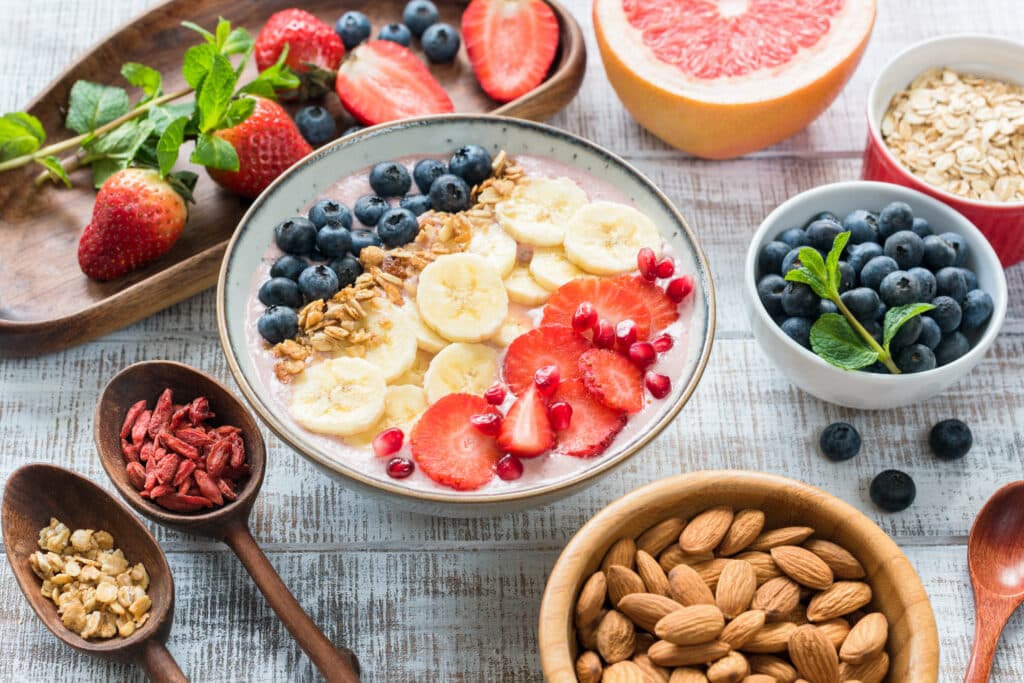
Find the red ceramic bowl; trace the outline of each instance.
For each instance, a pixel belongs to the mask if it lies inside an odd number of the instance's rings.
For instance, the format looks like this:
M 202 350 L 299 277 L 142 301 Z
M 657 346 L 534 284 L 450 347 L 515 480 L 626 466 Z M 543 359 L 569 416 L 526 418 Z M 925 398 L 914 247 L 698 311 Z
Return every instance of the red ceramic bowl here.
M 883 69 L 873 84 L 868 96 L 867 113 L 869 134 L 863 161 L 863 179 L 904 185 L 934 197 L 958 211 L 978 227 L 992 245 L 1004 268 L 1024 261 L 1024 202 L 989 202 L 967 199 L 941 190 L 916 177 L 892 155 L 883 140 L 880 131 L 881 122 L 893 96 L 906 87 L 921 73 L 932 68 L 946 66 L 958 71 L 1019 83 L 1024 73 L 1024 44 L 1001 38 L 981 35 L 954 35 L 932 39 L 916 44 L 898 55 Z

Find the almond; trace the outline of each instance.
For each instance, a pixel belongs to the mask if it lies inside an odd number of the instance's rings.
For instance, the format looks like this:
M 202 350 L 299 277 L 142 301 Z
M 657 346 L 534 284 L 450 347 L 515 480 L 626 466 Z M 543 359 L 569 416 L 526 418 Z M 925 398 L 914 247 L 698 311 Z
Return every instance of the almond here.
M 671 546 L 661 553 L 658 559 L 661 566 L 666 573 L 679 564 L 683 564 L 691 566 L 712 560 L 714 557 L 713 553 L 687 554 L 676 544 Z
M 707 678 L 710 683 L 738 683 L 744 679 L 750 672 L 749 664 L 744 656 L 737 652 L 731 652 L 724 657 L 716 661 L 709 666 L 707 672 Z
M 715 592 L 716 603 L 726 617 L 733 618 L 749 608 L 757 588 L 756 573 L 751 564 L 741 560 L 724 560 L 724 565 Z
M 841 581 L 833 583 L 830 587 L 811 598 L 807 610 L 807 618 L 812 622 L 820 622 L 848 614 L 866 605 L 871 601 L 872 593 L 870 586 L 863 582 Z
M 788 614 L 798 607 L 800 596 L 799 584 L 787 577 L 781 576 L 767 581 L 757 589 L 752 602 L 753 609 L 762 610 L 770 617 L 775 618 Z
M 770 654 L 786 652 L 790 638 L 798 628 L 795 624 L 787 622 L 779 622 L 777 623 L 767 623 L 752 636 L 747 641 L 740 649 L 745 652 L 760 654 Z
M 677 541 L 685 525 L 685 521 L 677 516 L 662 521 L 646 530 L 637 538 L 635 543 L 637 550 L 641 550 L 653 556 L 657 556 L 664 550 Z
M 715 640 L 722 631 L 725 625 L 725 619 L 717 606 L 700 604 L 682 608 L 670 613 L 658 621 L 653 632 L 660 638 L 678 645 L 695 645 Z
M 748 551 L 738 555 L 733 558 L 746 561 L 754 566 L 758 579 L 758 584 L 760 585 L 773 578 L 783 575 L 768 552 L 759 551 Z
M 592 623 L 596 620 L 605 601 L 607 593 L 606 580 L 603 572 L 598 571 L 591 576 L 584 585 L 577 601 L 575 612 L 575 623 L 578 627 Z
M 608 610 L 600 610 L 597 618 L 592 622 L 577 628 L 577 637 L 583 648 L 593 650 L 597 648 L 597 631 L 600 624 Z
M 708 683 L 708 680 L 703 671 L 699 669 L 690 667 L 678 667 L 672 670 L 669 683 Z
M 636 550 L 635 542 L 629 538 L 622 538 L 612 545 L 602 560 L 601 569 L 606 572 L 610 566 L 619 565 L 632 569 L 634 566 Z
M 765 674 L 752 674 L 743 679 L 742 683 L 779 683 L 775 677 Z
M 825 540 L 813 539 L 805 542 L 803 546 L 824 561 L 830 567 L 836 579 L 860 579 L 866 576 L 865 569 L 857 559 L 846 549 L 836 544 Z
M 765 612 L 756 609 L 744 612 L 728 623 L 719 636 L 720 640 L 727 643 L 734 649 L 740 649 L 760 628 L 764 626 L 766 617 Z
M 731 560 L 722 558 L 717 558 L 708 561 L 693 565 L 694 568 L 708 587 L 713 591 L 716 589 L 721 574 L 724 569 Z
M 670 673 L 668 669 L 654 664 L 646 654 L 640 654 L 634 656 L 632 660 L 647 676 L 649 683 L 669 683 L 670 677 Z
M 709 509 L 695 516 L 683 530 L 679 538 L 679 545 L 686 552 L 692 554 L 710 552 L 720 543 L 730 527 L 734 516 L 732 508 L 725 506 L 717 506 Z
M 636 569 L 646 588 L 647 592 L 668 596 L 669 594 L 669 582 L 665 572 L 661 567 L 655 558 L 643 550 L 638 550 L 636 557 Z
M 817 624 L 818 628 L 822 631 L 838 651 L 848 636 L 851 630 L 849 623 L 844 618 L 835 618 Z
M 647 631 L 653 632 L 657 622 L 668 614 L 681 609 L 683 605 L 667 597 L 650 593 L 633 593 L 624 597 L 616 608 L 625 614 L 638 626 Z
M 810 683 L 839 683 L 839 663 L 835 648 L 824 633 L 814 625 L 805 625 L 798 628 L 789 641 L 788 650 L 790 658 L 800 675 Z
M 842 644 L 839 654 L 843 661 L 855 665 L 859 664 L 872 657 L 883 649 L 888 637 L 888 622 L 882 613 L 876 612 L 867 615 L 857 622 L 849 632 Z
M 860 664 L 854 665 L 843 661 L 840 666 L 840 676 L 843 681 L 859 681 L 863 683 L 881 683 L 888 673 L 890 662 L 888 654 L 883 651 L 873 657 L 869 658 Z
M 608 593 L 608 598 L 612 606 L 617 606 L 623 597 L 632 593 L 642 593 L 647 591 L 643 581 L 637 573 L 627 567 L 619 565 L 611 565 L 605 573 Z
M 793 526 L 779 528 L 760 534 L 748 547 L 749 550 L 758 551 L 767 551 L 774 547 L 782 545 L 797 545 L 803 542 L 814 533 L 814 529 L 809 527 Z
M 747 659 L 751 666 L 751 670 L 756 674 L 761 674 L 770 676 L 780 683 L 794 683 L 797 677 L 797 672 L 789 663 L 779 658 L 772 655 L 753 655 Z
M 603 667 L 600 657 L 594 651 L 586 651 L 576 659 L 575 669 L 576 675 L 579 683 L 599 683 L 602 677 Z
M 775 546 L 770 551 L 771 557 L 782 572 L 800 584 L 816 590 L 824 590 L 833 583 L 833 572 L 824 561 L 812 552 L 802 547 L 790 545 Z
M 602 683 L 652 683 L 644 672 L 638 665 L 631 661 L 620 661 L 606 668 L 601 679 Z
M 782 614 L 769 616 L 766 620 L 768 622 L 786 622 L 793 623 L 799 626 L 810 623 L 806 616 L 806 607 L 800 603 L 796 608 L 789 612 Z
M 763 529 L 765 522 L 765 516 L 762 511 L 754 509 L 747 509 L 737 512 L 728 530 L 717 549 L 717 555 L 722 556 L 731 556 L 742 551 L 759 536 Z
M 669 586 L 669 595 L 675 600 L 685 606 L 700 604 L 715 604 L 714 595 L 699 573 L 693 568 L 682 563 L 673 568 L 668 574 Z
M 685 666 L 708 663 L 724 657 L 730 650 L 728 644 L 718 641 L 713 641 L 697 645 L 678 645 L 661 640 L 654 643 L 648 651 L 648 655 L 655 664 L 668 667 Z
M 597 629 L 597 650 L 607 663 L 612 664 L 625 660 L 632 656 L 635 648 L 635 628 L 633 622 L 619 612 L 611 610 L 602 619 Z

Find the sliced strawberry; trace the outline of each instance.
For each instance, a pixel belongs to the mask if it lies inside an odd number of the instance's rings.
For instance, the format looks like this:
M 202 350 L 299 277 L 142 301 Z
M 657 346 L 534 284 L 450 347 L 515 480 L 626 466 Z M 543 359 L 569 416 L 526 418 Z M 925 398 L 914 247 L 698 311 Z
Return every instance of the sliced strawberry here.
M 557 452 L 578 457 L 590 457 L 603 452 L 626 424 L 627 416 L 621 412 L 608 407 L 595 398 L 584 385 L 582 380 L 572 380 L 561 384 L 554 397 L 554 401 L 565 401 L 573 407 L 572 419 L 567 429 L 556 432 Z
M 503 367 L 504 380 L 516 395 L 522 395 L 525 390 L 533 385 L 536 371 L 544 366 L 555 365 L 558 369 L 562 381 L 579 377 L 577 362 L 580 355 L 592 347 L 590 343 L 571 328 L 563 325 L 545 325 L 529 331 L 513 340 L 507 350 Z
M 478 396 L 457 393 L 445 396 L 429 407 L 413 428 L 409 440 L 413 458 L 425 474 L 435 482 L 460 490 L 475 490 L 488 483 L 494 475 L 496 463 L 503 454 L 494 438 L 483 434 L 471 424 L 470 417 L 486 412 L 490 409 L 485 400 Z
M 631 319 L 636 323 L 638 339 L 643 340 L 647 339 L 651 326 L 651 314 L 637 290 L 633 288 L 625 289 L 611 278 L 578 278 L 567 283 L 555 291 L 548 300 L 545 306 L 541 325 L 562 325 L 571 326 L 574 313 L 582 302 L 590 302 L 596 310 L 599 318 L 608 320 L 613 326 L 622 320 Z
M 638 275 L 619 275 L 610 280 L 625 289 L 637 294 L 649 310 L 651 318 L 650 334 L 653 336 L 676 321 L 679 317 L 677 304 L 671 300 L 662 288 Z
M 554 433 L 548 417 L 547 407 L 536 386 L 531 385 L 515 402 L 509 410 L 501 424 L 501 428 L 498 437 L 498 445 L 505 451 L 521 457 L 534 457 L 548 450 L 554 444 Z
M 507 102 L 527 93 L 544 81 L 557 51 L 559 40 L 559 25 L 553 11 L 544 0 L 472 0 L 462 15 L 462 32 L 468 56 L 480 85 L 489 96 L 500 102 Z
M 355 48 L 343 62 L 337 74 L 335 86 L 337 94 L 345 108 L 362 124 L 371 125 L 417 116 L 454 112 L 454 107 L 449 96 L 420 59 L 407 48 L 393 41 L 373 40 L 362 44 Z
M 610 408 L 630 414 L 638 412 L 643 408 L 644 402 L 642 373 L 638 367 L 626 357 L 616 352 L 602 349 L 593 349 L 583 354 L 578 361 L 583 383 L 593 396 Z

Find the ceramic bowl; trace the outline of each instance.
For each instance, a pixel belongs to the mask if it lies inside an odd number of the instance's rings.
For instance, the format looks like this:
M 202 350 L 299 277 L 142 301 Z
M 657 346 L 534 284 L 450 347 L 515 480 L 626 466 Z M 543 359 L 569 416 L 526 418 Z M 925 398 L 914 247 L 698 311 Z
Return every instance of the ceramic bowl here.
M 1005 268 L 1024 260 L 1024 202 L 991 202 L 968 199 L 947 192 L 929 184 L 911 173 L 889 150 L 880 134 L 881 122 L 893 97 L 922 73 L 932 68 L 948 67 L 961 72 L 995 78 L 1024 86 L 1024 43 L 987 35 L 953 35 L 935 38 L 915 44 L 892 59 L 879 74 L 869 91 L 867 107 L 868 135 L 862 170 L 863 179 L 896 183 L 916 189 L 940 200 L 961 213 L 976 226 L 992 244 Z
M 744 277 L 744 294 L 754 335 L 764 352 L 795 385 L 818 398 L 844 406 L 862 409 L 888 409 L 921 402 L 941 392 L 961 379 L 980 362 L 996 338 L 1004 320 L 1007 304 L 1007 288 L 1005 276 L 996 253 L 979 230 L 964 217 L 943 203 L 916 191 L 898 185 L 864 181 L 853 181 L 824 185 L 796 195 L 771 212 L 754 235 L 747 253 Z M 879 210 L 892 201 L 903 201 L 911 206 L 915 215 L 927 218 L 937 233 L 953 232 L 963 236 L 969 246 L 968 267 L 977 273 L 980 287 L 991 295 L 994 305 L 993 315 L 966 355 L 947 365 L 921 373 L 896 375 L 876 374 L 863 371 L 845 371 L 829 364 L 791 339 L 770 317 L 757 296 L 756 281 L 760 274 L 756 272 L 757 255 L 762 247 L 787 228 L 804 224 L 817 212 L 828 210 L 842 216 L 858 208 Z
M 544 504 L 584 488 L 636 454 L 676 416 L 696 387 L 709 356 L 714 330 L 715 307 L 712 283 L 705 257 L 687 221 L 653 183 L 617 156 L 592 143 L 552 127 L 528 121 L 483 115 L 451 115 L 421 118 L 366 129 L 316 151 L 281 176 L 247 211 L 229 244 L 220 273 L 217 295 L 217 315 L 221 342 L 231 370 L 243 394 L 269 427 L 293 448 L 324 471 L 361 490 L 385 495 L 409 507 L 428 513 L 455 516 L 494 514 Z M 254 295 L 254 274 L 271 243 L 274 226 L 283 219 L 301 213 L 335 180 L 365 171 L 375 162 L 403 157 L 450 154 L 455 147 L 470 143 L 480 144 L 493 153 L 505 149 L 510 155 L 529 154 L 547 158 L 608 182 L 656 222 L 679 262 L 681 272 L 691 273 L 697 281 L 685 368 L 673 380 L 673 392 L 659 404 L 648 428 L 620 442 L 584 467 L 553 481 L 519 486 L 498 492 L 461 492 L 442 488 L 418 489 L 387 477 L 383 467 L 372 473 L 360 470 L 330 452 L 330 448 L 297 425 L 272 396 L 270 383 L 259 372 L 247 342 L 247 310 Z
M 794 525 L 814 527 L 816 538 L 830 540 L 848 549 L 863 565 L 874 594 L 870 608 L 884 613 L 890 625 L 887 649 L 891 662 L 888 680 L 903 683 L 934 683 L 938 677 L 939 649 L 937 629 L 929 599 L 916 572 L 894 541 L 867 517 L 852 506 L 818 488 L 789 478 L 748 471 L 708 471 L 675 476 L 641 487 L 605 507 L 576 533 L 562 552 L 550 574 L 541 604 L 538 640 L 544 678 L 551 683 L 575 682 L 574 665 L 577 652 L 573 620 L 575 606 L 582 584 L 597 570 L 604 556 L 613 543 L 622 538 L 635 538 L 654 524 L 674 515 L 687 519 L 715 505 L 761 509 L 766 515 L 766 528 Z

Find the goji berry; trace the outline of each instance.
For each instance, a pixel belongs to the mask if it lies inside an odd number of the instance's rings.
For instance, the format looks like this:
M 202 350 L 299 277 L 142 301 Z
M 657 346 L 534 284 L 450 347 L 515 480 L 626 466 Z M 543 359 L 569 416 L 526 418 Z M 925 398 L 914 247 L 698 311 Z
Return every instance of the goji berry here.
M 177 471 L 180 460 L 179 456 L 173 453 L 169 453 L 159 461 L 156 467 L 156 473 L 157 481 L 161 484 L 166 484 L 172 481 Z
M 137 462 L 139 459 L 139 447 L 130 443 L 127 439 L 121 438 L 121 446 L 122 452 L 128 462 Z
M 120 437 L 123 441 L 132 433 L 132 429 L 138 417 L 146 409 L 146 400 L 140 400 L 131 406 L 126 414 L 120 433 Z
M 240 467 L 245 461 L 245 452 L 244 443 L 241 436 L 238 434 L 232 434 L 228 439 L 230 444 L 231 452 L 230 465 L 234 468 Z
M 193 512 L 211 506 L 210 502 L 203 497 L 184 495 L 172 492 L 157 498 L 155 502 L 170 510 L 180 512 Z
M 173 393 L 169 387 L 162 392 L 153 410 L 147 430 L 149 435 L 154 438 L 168 426 L 173 410 Z
M 126 473 L 130 483 L 137 490 L 142 490 L 145 488 L 146 478 L 146 473 L 144 467 L 138 462 L 129 462 L 126 468 Z
M 197 449 L 193 446 L 167 432 L 163 432 L 160 436 L 164 444 L 171 450 L 190 459 L 199 459 L 200 455 Z
M 228 464 L 230 455 L 230 443 L 225 439 L 214 444 L 211 448 L 206 458 L 206 471 L 213 477 L 220 477 Z
M 205 471 L 199 470 L 194 472 L 194 478 L 201 495 L 209 500 L 217 506 L 223 505 L 223 497 L 219 489 L 215 483 Z
M 179 464 L 172 482 L 174 486 L 181 486 L 183 482 L 187 482 L 189 477 L 196 469 L 196 463 L 188 459 L 184 459 Z
M 149 423 L 151 418 L 152 412 L 148 410 L 143 410 L 137 418 L 131 430 L 131 441 L 135 444 L 141 444 L 146 436 Z
M 203 396 L 199 396 L 192 401 L 189 405 L 189 419 L 193 426 L 197 426 L 210 419 L 216 416 L 210 409 L 208 399 Z

